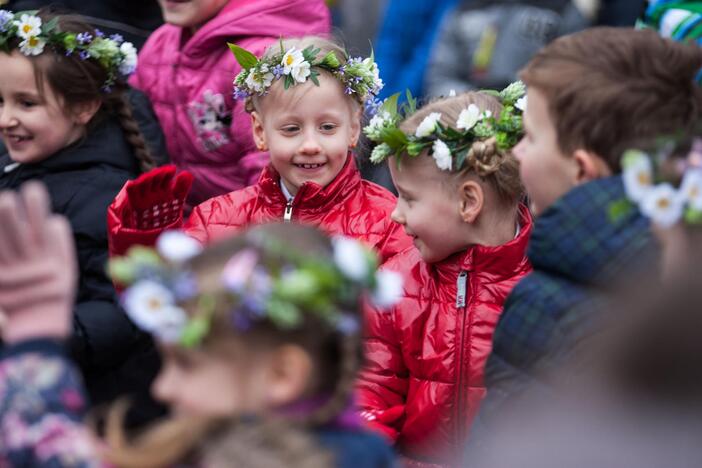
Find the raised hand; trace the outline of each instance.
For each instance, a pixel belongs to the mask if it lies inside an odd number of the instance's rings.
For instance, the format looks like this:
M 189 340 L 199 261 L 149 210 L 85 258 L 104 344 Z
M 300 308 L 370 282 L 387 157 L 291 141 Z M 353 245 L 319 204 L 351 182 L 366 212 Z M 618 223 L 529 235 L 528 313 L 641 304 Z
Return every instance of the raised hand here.
M 176 174 L 175 166 L 170 165 L 157 168 L 143 174 L 136 179 L 126 183 L 122 191 L 126 193 L 126 198 L 119 194 L 116 200 L 122 200 L 121 215 L 122 222 L 125 227 L 143 230 L 157 229 L 169 225 L 181 217 L 185 201 L 193 181 L 192 175 L 186 171 Z
M 73 238 L 68 221 L 64 217 L 50 214 L 48 195 L 43 185 L 37 182 L 30 182 L 23 185 L 19 194 L 11 191 L 0 192 L 0 313 L 3 317 L 2 337 L 5 342 L 12 343 L 32 338 L 46 337 L 63 338 L 67 336 L 70 329 L 73 304 L 75 294 L 77 271 Z

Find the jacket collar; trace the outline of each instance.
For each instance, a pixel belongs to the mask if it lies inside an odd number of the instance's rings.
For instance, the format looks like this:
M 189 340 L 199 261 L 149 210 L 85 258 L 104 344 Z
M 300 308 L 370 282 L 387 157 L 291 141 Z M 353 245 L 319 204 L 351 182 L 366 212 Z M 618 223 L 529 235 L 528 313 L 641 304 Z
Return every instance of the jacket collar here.
M 353 154 L 349 153 L 342 169 L 332 182 L 325 187 L 312 182 L 308 182 L 302 185 L 293 199 L 293 207 L 306 212 L 313 212 L 326 211 L 330 208 L 340 203 L 357 190 L 361 180 L 360 174 L 356 167 Z M 280 176 L 270 163 L 263 171 L 259 181 L 262 196 L 266 204 L 286 205 L 286 200 L 280 186 Z
M 433 267 L 439 275 L 441 281 L 455 281 L 457 276 L 461 271 L 474 272 L 487 272 L 497 281 L 513 277 L 516 273 L 524 271 L 527 263 L 525 254 L 532 230 L 532 218 L 527 206 L 519 205 L 519 232 L 515 238 L 506 244 L 495 246 L 474 245 L 463 251 L 455 254 L 440 262 L 434 263 Z
M 649 223 L 634 207 L 625 212 L 615 210 L 616 203 L 627 200 L 621 176 L 614 176 L 589 182 L 573 189 L 558 200 L 536 220 L 528 252 L 528 256 L 535 270 L 547 271 L 580 283 L 587 283 L 607 287 L 622 271 L 647 262 L 657 260 L 658 250 L 650 234 Z

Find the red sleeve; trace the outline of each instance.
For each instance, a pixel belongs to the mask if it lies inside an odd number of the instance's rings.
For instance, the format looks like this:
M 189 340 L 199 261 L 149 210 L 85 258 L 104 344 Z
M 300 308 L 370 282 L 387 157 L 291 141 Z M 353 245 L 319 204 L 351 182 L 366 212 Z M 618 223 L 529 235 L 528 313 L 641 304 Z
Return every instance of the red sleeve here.
M 360 374 L 357 385 L 359 406 L 361 410 L 361 415 L 369 427 L 378 431 L 395 441 L 399 433 L 403 418 L 408 382 L 408 372 L 405 366 L 394 322 L 395 309 L 390 311 L 382 312 L 369 308 L 366 314 L 366 331 L 364 340 L 365 364 Z
M 412 240 L 404 231 L 404 227 L 388 218 L 384 238 L 381 244 L 376 247 L 381 257 L 380 261 L 382 265 L 394 256 L 410 248 L 413 244 Z

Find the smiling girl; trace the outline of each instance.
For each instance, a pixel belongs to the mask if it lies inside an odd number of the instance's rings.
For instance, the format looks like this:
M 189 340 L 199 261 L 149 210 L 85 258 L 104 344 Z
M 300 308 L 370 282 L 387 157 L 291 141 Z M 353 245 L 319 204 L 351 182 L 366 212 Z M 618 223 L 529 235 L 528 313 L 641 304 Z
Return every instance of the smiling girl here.
M 27 180 L 40 180 L 46 184 L 51 195 L 53 211 L 67 216 L 72 227 L 80 271 L 80 278 L 74 313 L 74 324 L 71 351 L 83 370 L 93 403 L 102 403 L 122 394 L 140 390 L 145 395 L 147 362 L 141 361 L 137 371 L 129 360 L 148 352 L 148 339 L 136 330 L 116 303 L 114 289 L 104 270 L 107 259 L 107 232 L 105 218 L 108 205 L 123 184 L 154 165 L 126 98 L 126 75 L 134 70 L 137 58 L 135 47 L 116 36 L 110 38 L 71 16 L 57 16 L 41 11 L 35 16 L 0 10 L 0 135 L 7 148 L 7 154 L 0 154 L 0 189 L 16 189 Z
M 241 69 L 225 45 L 229 41 L 251 50 L 258 56 L 281 36 L 301 36 L 307 34 L 327 34 L 330 30 L 329 12 L 323 0 L 158 0 L 166 23 L 152 34 L 140 53 L 140 66 L 130 83 L 149 96 L 164 131 L 171 160 L 180 169 L 186 169 L 194 175 L 194 184 L 188 196 L 188 205 L 193 206 L 208 199 L 255 183 L 268 160 L 267 154 L 257 149 L 251 136 L 251 124 L 242 104 L 231 97 L 231 76 Z
M 275 221 L 290 221 L 317 226 L 330 233 L 341 234 L 360 239 L 378 251 L 383 261 L 410 246 L 410 240 L 389 217 L 396 199 L 389 191 L 362 179 L 355 165 L 352 151 L 359 139 L 362 103 L 375 95 L 381 86 L 377 68 L 371 59 L 349 58 L 338 45 L 316 36 L 298 40 L 286 40 L 270 48 L 260 60 L 242 49 L 234 49 L 246 69 L 237 76 L 235 94 L 245 100 L 247 109 L 251 114 L 254 141 L 260 150 L 270 152 L 271 160 L 256 185 L 209 200 L 195 208 L 185 225 L 188 234 L 205 244 L 249 225 Z M 111 206 L 108 219 L 112 254 L 121 254 L 132 244 L 152 245 L 162 229 L 180 227 L 190 177 L 186 172 L 176 176 L 172 167 L 155 170 L 127 184 Z

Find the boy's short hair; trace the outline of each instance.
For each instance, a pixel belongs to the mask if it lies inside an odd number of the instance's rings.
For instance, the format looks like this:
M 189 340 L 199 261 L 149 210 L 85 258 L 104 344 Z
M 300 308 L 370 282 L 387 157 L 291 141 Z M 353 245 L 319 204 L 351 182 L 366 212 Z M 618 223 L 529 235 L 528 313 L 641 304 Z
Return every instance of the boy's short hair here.
M 702 91 L 694 79 L 702 66 L 702 50 L 694 45 L 681 44 L 662 38 L 654 32 L 620 28 L 600 27 L 590 29 L 557 39 L 534 56 L 520 74 L 526 85 L 537 89 L 544 94 L 548 102 L 549 113 L 556 129 L 558 145 L 563 153 L 569 154 L 578 149 L 590 151 L 603 158 L 614 172 L 620 172 L 620 157 L 625 149 L 641 141 L 660 135 L 688 129 L 697 121 L 702 105 Z

